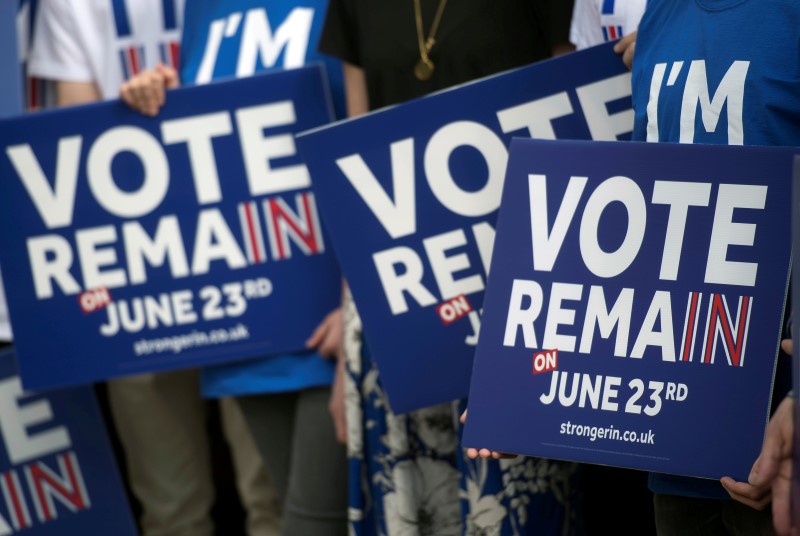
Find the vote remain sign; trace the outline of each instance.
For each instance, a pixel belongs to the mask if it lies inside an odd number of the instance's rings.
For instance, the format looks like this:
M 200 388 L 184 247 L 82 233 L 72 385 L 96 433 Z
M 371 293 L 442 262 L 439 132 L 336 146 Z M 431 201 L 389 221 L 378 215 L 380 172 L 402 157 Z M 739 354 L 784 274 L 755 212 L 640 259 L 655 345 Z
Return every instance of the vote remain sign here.
M 86 387 L 40 393 L 24 392 L 16 369 L 14 352 L 7 350 L 0 352 L 0 435 L 2 439 L 0 450 L 0 535 L 25 534 L 33 536 L 53 536 L 69 534 L 108 534 L 131 536 L 136 534 L 126 499 L 91 390 Z
M 790 181 L 794 149 L 626 143 L 551 142 L 518 139 L 513 142 L 500 215 L 480 339 L 475 360 L 464 446 L 716 479 L 727 475 L 744 482 L 760 450 L 769 409 L 789 274 L 790 250 Z
M 202 365 L 301 349 L 318 322 L 339 304 L 341 277 L 321 225 L 308 171 L 297 155 L 293 134 L 330 121 L 329 101 L 319 66 L 173 91 L 157 118 L 144 117 L 115 102 L 29 116 L 0 123 L 0 256 L 23 380 L 29 388 L 74 384 L 139 372 Z
M 612 140 L 629 135 L 633 124 L 630 96 L 630 74 L 608 45 L 502 74 L 300 136 L 297 142 L 310 171 L 322 214 L 363 321 L 366 340 L 379 368 L 393 410 L 400 413 L 467 396 L 473 353 L 478 337 L 485 282 L 494 238 L 494 226 L 503 184 L 511 136 Z

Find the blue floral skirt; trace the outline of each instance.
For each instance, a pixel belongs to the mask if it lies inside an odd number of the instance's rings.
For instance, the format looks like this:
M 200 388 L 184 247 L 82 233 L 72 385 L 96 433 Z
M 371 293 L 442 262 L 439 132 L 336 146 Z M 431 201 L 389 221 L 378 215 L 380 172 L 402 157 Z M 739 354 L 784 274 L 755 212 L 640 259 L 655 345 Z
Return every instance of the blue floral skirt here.
M 393 415 L 380 381 L 378 371 L 365 345 L 361 344 L 360 323 L 355 312 L 345 310 L 347 370 L 345 383 L 348 436 L 350 534 L 360 536 L 530 535 L 562 535 L 575 533 L 576 521 L 575 494 L 576 464 L 524 457 L 505 460 L 468 460 L 460 446 L 460 426 L 457 417 L 462 409 L 463 401 L 431 407 L 404 415 Z

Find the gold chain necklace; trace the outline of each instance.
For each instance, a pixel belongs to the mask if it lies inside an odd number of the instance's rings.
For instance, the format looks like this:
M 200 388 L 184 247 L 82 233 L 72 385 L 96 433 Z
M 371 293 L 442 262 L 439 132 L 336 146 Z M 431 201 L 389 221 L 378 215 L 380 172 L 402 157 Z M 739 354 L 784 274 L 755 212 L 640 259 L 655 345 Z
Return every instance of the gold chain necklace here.
M 424 81 L 430 79 L 434 70 L 434 65 L 428 55 L 436 42 L 435 37 L 447 0 L 440 0 L 438 8 L 430 29 L 429 35 L 427 39 L 424 38 L 422 17 L 420 0 L 414 0 L 416 27 L 419 47 L 420 59 L 416 64 L 414 69 L 414 73 L 417 79 Z

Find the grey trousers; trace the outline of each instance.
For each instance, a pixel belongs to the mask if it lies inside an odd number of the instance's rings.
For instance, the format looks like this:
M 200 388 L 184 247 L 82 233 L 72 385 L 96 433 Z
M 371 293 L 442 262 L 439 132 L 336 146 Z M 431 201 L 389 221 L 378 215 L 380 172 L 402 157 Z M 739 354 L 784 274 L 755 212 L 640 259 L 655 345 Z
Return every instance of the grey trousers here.
M 334 427 L 328 411 L 330 387 L 323 387 L 287 393 L 246 396 L 237 399 L 278 494 L 284 505 L 283 532 L 284 536 L 347 536 L 347 464 L 345 447 L 336 441 Z

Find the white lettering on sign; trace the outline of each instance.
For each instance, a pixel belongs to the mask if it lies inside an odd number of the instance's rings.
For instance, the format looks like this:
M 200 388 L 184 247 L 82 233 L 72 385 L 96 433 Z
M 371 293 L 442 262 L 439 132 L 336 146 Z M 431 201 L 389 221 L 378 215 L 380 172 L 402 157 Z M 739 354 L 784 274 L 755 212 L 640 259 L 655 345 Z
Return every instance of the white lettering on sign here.
M 264 136 L 265 129 L 291 125 L 297 122 L 294 105 L 290 100 L 281 102 L 238 109 L 235 113 L 251 196 L 257 196 L 310 187 L 310 178 L 307 168 L 302 164 L 272 168 L 271 160 L 297 155 L 293 134 L 287 134 Z
M 598 328 L 602 338 L 608 339 L 616 327 L 617 333 L 614 355 L 618 357 L 625 357 L 627 352 L 631 320 L 629 312 L 632 310 L 634 293 L 632 289 L 623 289 L 612 307 L 608 309 L 603 287 L 592 286 L 590 290 L 586 308 L 584 327 L 582 331 L 579 352 L 585 354 L 590 354 L 596 327 Z
M 6 152 L 46 226 L 51 229 L 71 225 L 78 179 L 81 147 L 83 139 L 80 135 L 62 138 L 58 144 L 55 176 L 52 187 L 32 149 L 29 144 L 7 147 Z
M 564 91 L 498 110 L 495 124 L 458 120 L 442 125 L 426 141 L 410 137 L 392 141 L 388 146 L 389 166 L 371 167 L 359 152 L 343 156 L 335 160 L 339 170 L 390 238 L 397 240 L 418 234 L 419 193 L 430 191 L 437 205 L 454 215 L 475 219 L 493 216 L 500 204 L 508 153 L 503 135 L 521 134 L 543 139 L 556 139 L 555 122 L 571 115 L 582 113 L 593 139 L 614 140 L 633 129 L 633 113 L 631 109 L 609 114 L 607 104 L 630 96 L 630 73 L 575 88 L 581 110 L 575 110 L 569 92 Z M 405 244 L 374 253 L 373 260 L 391 311 L 394 315 L 406 313 L 414 306 L 425 308 L 460 295 L 484 291 L 494 240 L 494 230 L 488 221 L 472 224 L 472 240 L 467 239 L 467 228 L 421 239 L 426 259 L 415 248 Z M 570 202 L 563 205 L 551 232 L 547 227 L 546 197 L 531 192 L 531 198 L 538 206 L 537 219 L 532 225 L 537 253 L 533 259 L 539 269 L 549 269 L 555 261 L 579 201 L 587 179 L 573 181 L 566 197 Z M 470 178 L 470 189 L 463 186 L 451 162 L 458 159 L 457 152 L 471 152 L 480 157 L 485 175 Z M 611 257 L 621 268 L 637 246 L 641 230 L 632 226 L 628 238 L 618 252 L 595 252 L 598 264 Z M 605 202 L 623 201 L 632 213 L 640 214 L 643 201 L 628 197 L 618 198 L 609 184 L 610 198 Z M 438 254 L 432 246 L 463 247 L 468 251 L 451 255 Z M 469 248 L 477 246 L 483 273 L 475 272 L 475 261 L 469 258 Z M 418 158 L 423 166 L 415 165 Z
M 698 183 L 663 181 L 655 181 L 652 199 L 652 204 L 664 204 L 670 207 L 660 273 L 659 278 L 663 280 L 677 280 L 689 206 L 707 207 L 709 203 L 711 190 L 711 183 Z
M 575 310 L 564 306 L 564 301 L 578 301 L 582 298 L 583 285 L 564 283 L 556 283 L 552 285 L 551 296 L 548 307 L 547 315 L 549 319 L 544 332 L 543 346 L 547 348 L 556 348 L 570 352 L 574 352 L 576 337 L 559 333 L 559 326 L 573 326 L 575 321 Z
M 628 109 L 609 115 L 607 104 L 611 102 L 631 96 L 631 80 L 629 72 L 577 88 L 576 90 L 593 140 L 616 141 L 620 135 L 630 132 L 634 119 L 634 110 Z
M 754 209 L 763 210 L 765 206 L 768 186 L 722 184 L 719 188 L 719 192 L 712 230 L 705 280 L 706 282 L 732 285 L 755 286 L 758 263 L 727 261 L 727 253 L 729 245 L 754 246 L 756 224 L 737 223 L 733 221 L 734 209 Z
M 640 188 L 634 181 L 626 177 L 612 177 L 602 182 L 589 195 L 582 214 L 576 213 L 587 183 L 587 177 L 571 177 L 552 226 L 549 230 L 547 176 L 532 174 L 529 179 L 532 267 L 538 271 L 552 271 L 574 219 L 579 218 L 579 239 L 581 258 L 587 269 L 598 277 L 611 278 L 625 272 L 637 258 L 645 237 L 648 205 Z M 754 262 L 734 261 L 727 260 L 729 246 L 752 247 L 755 240 L 756 224 L 734 222 L 734 210 L 764 210 L 768 186 L 720 184 L 717 188 L 712 229 L 710 235 L 705 282 L 730 285 L 755 286 L 758 264 Z M 676 181 L 655 181 L 651 203 L 655 205 L 669 205 L 669 214 L 659 276 L 663 280 L 675 280 L 679 270 L 689 206 L 709 209 L 712 185 L 708 183 L 692 183 Z M 627 226 L 622 242 L 615 251 L 607 252 L 601 247 L 598 238 L 603 226 L 601 217 L 605 209 L 613 203 L 621 204 L 627 212 Z
M 391 238 L 395 239 L 416 233 L 416 213 L 414 161 L 414 138 L 407 138 L 391 144 L 390 148 L 392 171 L 392 188 L 394 195 L 394 200 L 383 190 L 378 180 L 368 167 L 361 156 L 356 154 L 337 160 L 337 164 L 351 184 L 378 219 Z
M 125 218 L 141 217 L 157 210 L 169 188 L 170 176 L 169 165 L 161 142 L 144 129 L 132 126 L 112 127 L 99 136 L 89 147 L 86 165 L 86 176 L 92 193 L 98 204 L 110 214 Z M 250 193 L 255 196 L 302 188 L 310 185 L 309 173 L 303 164 L 273 168 L 271 161 L 297 155 L 291 134 L 265 135 L 266 129 L 283 127 L 297 122 L 293 101 L 282 102 L 242 108 L 235 111 L 236 120 Z M 82 137 L 64 137 L 59 142 L 56 154 L 56 173 L 53 181 L 49 180 L 29 144 L 6 147 L 6 153 L 44 223 L 50 229 L 71 226 L 81 159 Z M 161 129 L 164 145 L 185 143 L 198 202 L 204 204 L 220 202 L 221 196 L 213 139 L 232 135 L 230 115 L 227 111 L 162 122 Z M 121 153 L 133 153 L 141 162 L 145 171 L 142 183 L 135 192 L 125 191 L 117 185 L 111 166 L 114 159 Z
M 625 271 L 635 259 L 643 242 L 647 217 L 645 202 L 641 191 L 635 182 L 625 177 L 612 177 L 602 182 L 591 195 L 586 204 L 580 226 L 580 250 L 587 268 L 598 277 L 612 278 Z M 614 252 L 606 252 L 599 243 L 598 234 L 601 217 L 606 208 L 614 202 L 622 203 L 627 213 L 627 227 L 621 244 Z
M 269 198 L 262 216 L 255 204 L 240 207 L 243 243 L 218 208 L 205 208 L 198 215 L 193 249 L 188 253 L 176 215 L 163 215 L 154 231 L 146 231 L 137 220 L 158 210 L 170 189 L 171 174 L 164 145 L 174 145 L 187 153 L 197 203 L 202 206 L 223 201 L 215 141 L 234 134 L 239 138 L 249 194 L 255 197 L 309 188 L 311 179 L 304 164 L 275 164 L 298 156 L 292 134 L 270 134 L 271 129 L 282 129 L 298 121 L 292 101 L 280 102 L 163 121 L 160 126 L 161 140 L 138 126 L 118 126 L 110 128 L 92 141 L 73 136 L 60 139 L 56 148 L 54 177 L 49 178 L 29 143 L 7 147 L 5 152 L 45 226 L 51 230 L 73 225 L 76 192 L 83 168 L 89 190 L 98 206 L 114 217 L 132 219 L 118 226 L 108 225 L 77 230 L 73 240 L 55 233 L 27 238 L 27 248 L 37 299 L 52 298 L 57 291 L 67 295 L 101 287 L 109 289 L 147 282 L 147 268 L 168 265 L 173 278 L 208 273 L 214 261 L 225 262 L 230 270 L 241 268 L 250 263 L 267 261 L 265 246 L 269 246 L 275 260 L 290 259 L 294 248 L 307 255 L 324 253 L 323 237 L 312 193 L 296 197 L 297 211 L 283 199 Z M 125 152 L 139 160 L 143 171 L 142 179 L 134 191 L 120 186 L 114 172 L 113 160 Z
M 88 182 L 95 199 L 108 213 L 121 218 L 135 218 L 143 216 L 155 210 L 162 202 L 167 192 L 169 183 L 169 165 L 161 144 L 148 132 L 140 128 L 125 126 L 111 128 L 95 140 L 88 154 L 87 173 Z M 138 158 L 144 169 L 144 175 L 141 186 L 135 192 L 128 192 L 119 188 L 114 179 L 111 167 L 116 156 L 124 152 L 130 152 Z
M 472 226 L 472 241 L 468 241 L 466 233 L 462 229 L 446 232 L 427 238 L 422 243 L 437 286 L 438 295 L 446 300 L 462 294 L 468 294 L 481 291 L 485 288 L 484 280 L 480 273 L 476 273 L 472 260 L 466 252 L 448 254 L 448 252 L 467 247 L 473 243 L 478 250 L 482 263 L 488 263 L 494 236 L 494 231 L 485 221 Z M 402 314 L 409 310 L 407 295 L 423 308 L 439 302 L 431 289 L 422 282 L 426 272 L 422 257 L 412 248 L 405 246 L 398 246 L 373 254 L 373 260 L 391 311 L 393 315 Z M 460 277 L 454 275 L 458 273 L 468 272 Z M 489 265 L 483 264 L 485 274 Z
M 53 420 L 53 414 L 49 401 L 44 399 L 33 402 L 22 402 L 26 395 L 22 389 L 21 382 L 17 376 L 0 381 L 0 429 L 9 459 L 13 465 L 71 448 L 70 434 L 64 426 L 51 426 L 45 429 L 40 428 L 46 423 Z M 30 428 L 38 425 L 39 431 L 31 433 Z
M 538 282 L 516 278 L 513 283 L 508 303 L 503 346 L 515 347 L 521 330 L 524 348 L 539 350 L 559 344 L 559 350 L 574 351 L 579 333 L 578 352 L 591 355 L 597 329 L 602 339 L 610 339 L 615 332 L 614 357 L 642 359 L 652 346 L 651 353 L 659 355 L 662 362 L 692 362 L 696 346 L 702 351 L 701 363 L 714 364 L 717 352 L 724 352 L 727 364 L 733 367 L 744 367 L 748 327 L 752 311 L 753 297 L 740 295 L 737 301 L 727 299 L 724 295 L 711 294 L 706 314 L 700 315 L 700 294 L 690 293 L 684 317 L 678 317 L 683 329 L 683 341 L 680 350 L 676 355 L 676 336 L 672 297 L 669 291 L 655 291 L 650 298 L 639 295 L 631 288 L 623 288 L 609 311 L 603 286 L 593 285 L 589 288 L 588 299 L 583 303 L 584 285 L 553 282 L 548 293 Z M 634 315 L 636 302 L 640 311 L 642 305 L 648 305 L 643 320 Z M 585 310 L 582 326 L 575 326 L 576 311 Z M 544 338 L 540 345 L 536 327 L 544 329 Z M 705 327 L 700 326 L 700 334 L 705 328 L 705 336 L 695 337 L 699 324 L 704 321 Z M 633 346 L 629 348 L 632 327 L 636 336 Z M 564 301 L 576 302 L 573 307 L 565 307 Z M 541 314 L 547 300 L 547 314 Z
M 469 217 L 478 217 L 493 213 L 499 206 L 505 167 L 508 156 L 505 143 L 491 126 L 471 121 L 455 121 L 442 126 L 434 133 L 423 148 L 424 178 L 440 205 L 454 214 Z M 416 176 L 414 166 L 417 140 L 412 137 L 390 142 L 391 181 L 381 181 L 359 153 L 344 156 L 336 160 L 337 166 L 365 203 L 390 237 L 396 239 L 416 233 Z M 606 103 L 630 96 L 630 73 L 576 88 L 593 140 L 616 140 L 618 135 L 630 132 L 633 124 L 632 109 L 610 115 L 606 110 Z M 507 135 L 521 130 L 536 138 L 555 139 L 553 121 L 574 113 L 567 91 L 555 94 L 500 110 L 496 114 L 498 130 Z M 475 191 L 462 189 L 451 174 L 449 162 L 455 150 L 464 147 L 475 150 L 483 159 L 489 171 L 482 189 Z M 381 184 L 391 183 L 392 193 L 387 192 Z
M 556 370 L 558 365 L 558 349 L 553 350 L 549 350 L 533 354 L 533 374 L 536 375 Z
M 233 131 L 229 115 L 223 111 L 199 116 L 166 121 L 161 126 L 162 137 L 165 144 L 171 144 L 186 143 L 189 154 L 192 172 L 195 179 L 196 194 L 199 205 L 222 201 L 217 165 L 214 157 L 213 138 L 230 135 Z

